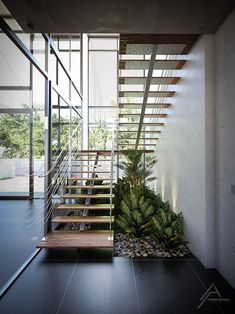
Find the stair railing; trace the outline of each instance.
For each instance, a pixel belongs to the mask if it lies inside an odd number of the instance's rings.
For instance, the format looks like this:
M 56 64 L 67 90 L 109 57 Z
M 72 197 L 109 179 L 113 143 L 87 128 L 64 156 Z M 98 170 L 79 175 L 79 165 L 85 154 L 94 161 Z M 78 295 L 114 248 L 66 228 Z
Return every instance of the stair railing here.
M 114 141 L 115 135 L 115 130 L 116 128 L 115 121 L 113 122 L 112 131 L 111 149 L 111 153 L 110 164 L 111 162 L 110 169 L 110 214 L 110 222 L 109 227 L 110 233 L 109 240 L 113 241 L 112 230 L 112 215 L 113 197 L 113 181 L 114 163 L 114 153 L 115 139 Z
M 79 123 L 72 132 L 72 133 L 65 147 L 61 150 L 56 150 L 59 154 L 52 166 L 46 173 L 39 177 L 46 177 L 50 178 L 50 184 L 45 188 L 44 195 L 44 210 L 45 214 L 44 217 L 40 223 L 43 224 L 47 224 L 51 217 L 54 205 L 56 207 L 56 200 L 61 198 L 63 191 L 64 186 L 66 186 L 68 180 L 71 176 L 71 160 L 77 160 L 77 153 L 80 149 L 78 140 L 80 131 L 81 123 L 81 119 Z

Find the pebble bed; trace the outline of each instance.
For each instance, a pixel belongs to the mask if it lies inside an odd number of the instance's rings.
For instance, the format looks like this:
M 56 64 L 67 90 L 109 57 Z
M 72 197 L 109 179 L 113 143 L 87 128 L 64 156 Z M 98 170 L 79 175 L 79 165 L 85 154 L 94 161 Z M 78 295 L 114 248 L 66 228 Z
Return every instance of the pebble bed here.
M 114 241 L 114 255 L 120 257 L 143 257 L 174 258 L 178 257 L 182 258 L 190 255 L 190 252 L 186 246 L 187 245 L 181 245 L 176 249 L 163 250 L 159 244 L 149 236 L 144 236 L 140 238 L 136 238 L 127 234 L 120 233 L 116 233 Z M 79 231 L 80 227 L 80 224 L 74 223 L 66 223 L 60 227 L 60 230 L 71 231 Z M 71 215 L 80 216 L 82 215 L 82 211 L 76 210 L 71 213 Z M 89 230 L 92 226 L 89 224 L 85 224 L 85 230 Z
M 139 238 L 132 237 L 128 235 L 120 233 L 115 234 L 115 241 L 114 246 L 115 252 L 115 256 L 124 257 L 145 257 L 174 258 L 179 257 L 181 258 L 190 255 L 190 252 L 186 246 L 187 245 L 181 245 L 176 249 L 162 250 L 160 245 L 155 241 L 151 237 L 147 236 L 142 237 L 141 239 Z

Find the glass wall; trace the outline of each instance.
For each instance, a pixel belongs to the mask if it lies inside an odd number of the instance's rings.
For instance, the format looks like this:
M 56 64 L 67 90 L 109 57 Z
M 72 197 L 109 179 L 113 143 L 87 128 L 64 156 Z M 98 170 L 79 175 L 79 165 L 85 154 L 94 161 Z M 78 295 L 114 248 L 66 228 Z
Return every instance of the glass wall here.
M 43 227 L 42 223 L 44 214 L 43 203 L 39 198 L 43 196 L 44 188 L 44 179 L 39 177 L 44 171 L 44 161 L 45 151 L 44 147 L 45 121 L 45 78 L 39 71 L 30 61 L 2 31 L 0 31 L 0 67 L 1 71 L 0 80 L 0 198 L 9 200 L 0 200 L 0 250 L 5 253 L 1 255 L 0 266 L 0 287 L 2 287 L 25 261 L 35 250 L 36 244 L 43 235 Z M 29 34 L 25 34 L 24 39 L 30 41 L 33 37 Z M 33 201 L 26 200 L 34 197 L 38 197 Z
M 43 193 L 44 186 L 42 180 L 38 179 L 38 175 L 44 172 L 44 163 L 43 159 L 44 153 L 44 127 L 45 87 L 45 79 L 40 73 L 2 31 L 0 34 L 0 66 L 1 70 L 0 83 L 0 176 L 0 196 L 23 196 L 28 197 L 33 195 L 33 192 L 39 193 Z M 28 33 L 28 41 L 32 37 Z
M 89 111 L 88 115 L 89 119 L 89 149 L 111 149 L 111 140 L 113 123 L 117 120 L 117 69 L 118 47 L 118 35 L 107 35 L 104 34 L 100 35 L 90 35 L 89 38 Z
M 90 149 L 111 149 L 111 129 L 117 117 L 117 76 L 118 42 L 119 38 L 117 34 L 88 34 L 88 46 L 86 51 L 87 69 L 83 66 L 84 48 L 81 34 L 32 34 L 24 32 L 0 0 L 0 15 L 2 28 L 0 32 L 0 180 L 0 238 L 5 240 L 0 242 L 0 250 L 5 252 L 0 261 L 0 286 L 4 285 L 23 263 L 35 250 L 36 244 L 41 240 L 47 223 L 44 213 L 45 179 L 45 175 L 62 152 L 81 148 L 81 144 L 84 139 L 81 128 L 81 113 L 88 111 L 87 122 Z M 71 143 L 70 139 L 76 129 L 76 140 Z M 81 91 L 87 94 L 84 102 Z M 86 76 L 88 85 L 82 82 Z
M 76 141 L 72 142 L 77 150 L 81 148 L 81 134 L 80 129 L 82 97 L 80 91 L 81 83 L 80 34 L 34 34 L 24 33 L 10 13 L 0 0 L 0 16 L 3 27 L 0 31 L 0 164 L 0 239 L 0 249 L 3 253 L 0 262 L 0 289 L 35 250 L 36 244 L 42 239 L 47 222 L 44 215 L 44 198 L 45 174 L 53 164 L 61 151 L 67 147 L 74 129 L 78 129 Z M 7 24 L 14 33 L 8 32 Z M 51 163 L 47 162 L 52 155 Z M 13 43 L 13 37 L 17 43 Z

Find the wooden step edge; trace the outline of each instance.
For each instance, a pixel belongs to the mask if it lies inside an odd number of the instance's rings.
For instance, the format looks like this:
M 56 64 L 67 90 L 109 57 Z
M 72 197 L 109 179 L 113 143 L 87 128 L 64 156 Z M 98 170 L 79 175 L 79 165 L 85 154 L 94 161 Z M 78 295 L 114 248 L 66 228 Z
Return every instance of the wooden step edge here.
M 110 198 L 111 196 L 110 194 L 71 194 L 67 193 L 67 194 L 62 195 L 62 198 L 76 198 L 74 199 L 79 198 L 99 198 L 97 199 L 102 198 L 100 199 L 105 198 Z M 115 196 L 116 195 L 112 194 L 112 198 L 115 197 Z
M 111 187 L 110 185 L 106 186 L 98 185 L 94 185 L 90 186 L 89 184 L 89 186 L 83 185 L 67 185 L 69 186 L 65 186 L 62 188 L 69 189 L 110 189 Z
M 113 215 L 110 220 L 110 217 L 111 216 L 84 216 L 86 217 L 78 216 L 56 216 L 52 219 L 52 223 L 110 223 L 111 220 L 112 224 L 114 221 L 114 217 Z
M 54 207 L 53 210 L 110 210 L 110 204 L 91 204 L 87 205 L 79 204 L 78 205 L 72 204 L 61 204 L 61 205 Z M 111 209 L 113 210 L 115 207 L 114 203 L 113 205 L 112 203 Z M 99 205 L 101 206 L 98 206 Z
M 108 230 L 108 232 L 104 232 L 95 230 L 93 231 L 83 232 L 77 231 L 71 231 L 73 232 L 67 231 L 63 232 L 55 231 L 48 233 L 47 238 L 43 239 L 37 244 L 37 248 L 106 248 L 113 249 L 113 231 Z
M 94 181 L 98 181 L 109 180 L 110 182 L 110 178 L 99 178 L 101 177 L 97 178 L 98 177 L 93 178 L 83 177 L 85 178 L 78 177 L 80 178 L 74 177 L 66 179 L 69 180 L 75 180 L 79 181 L 78 180 L 82 181 L 83 180 Z
M 95 171 L 73 171 L 73 173 L 74 173 L 83 174 L 81 173 L 88 174 L 93 173 L 97 174 L 110 173 L 110 171 L 99 171 L 93 170 Z M 114 170 L 113 173 L 115 173 Z
M 104 230 L 101 229 L 97 230 L 54 230 L 50 233 L 52 233 L 56 235 L 62 234 L 69 237 L 69 234 L 79 234 L 77 235 L 83 234 L 81 235 L 88 234 L 99 234 L 110 235 L 114 235 L 114 230 Z
M 76 161 L 81 162 L 94 162 L 97 160 L 95 158 L 93 159 L 79 159 Z M 111 159 L 100 159 L 99 157 L 98 162 L 98 163 L 101 162 L 107 162 L 105 161 L 111 162 Z M 97 157 L 95 155 L 93 156 L 89 156 L 91 157 Z M 94 166 L 92 165 L 91 165 L 89 166 Z

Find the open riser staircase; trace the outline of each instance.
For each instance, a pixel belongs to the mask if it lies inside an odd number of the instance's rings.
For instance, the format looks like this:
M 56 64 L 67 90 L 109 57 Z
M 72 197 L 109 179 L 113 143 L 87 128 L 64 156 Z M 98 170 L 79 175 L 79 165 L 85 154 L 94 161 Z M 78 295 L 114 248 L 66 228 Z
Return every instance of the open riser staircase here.
M 49 211 L 47 222 L 49 225 L 49 231 L 45 238 L 36 246 L 39 248 L 108 248 L 113 248 L 113 226 L 114 218 L 113 213 L 114 209 L 113 200 L 113 196 L 114 169 L 113 165 L 115 156 L 112 151 L 74 151 L 72 160 L 63 160 L 57 168 L 55 173 L 58 173 L 54 179 L 54 183 L 56 190 L 52 198 L 49 194 L 49 204 L 47 211 Z M 70 164 L 70 169 L 68 172 L 68 164 Z
M 37 246 L 41 248 L 48 247 L 102 247 L 113 248 L 113 240 L 114 204 L 113 206 L 114 158 L 119 155 L 119 150 L 114 151 L 114 124 L 113 129 L 112 150 L 78 150 L 78 139 L 81 125 L 78 125 L 72 136 L 67 147 L 62 151 L 51 169 L 46 175 L 47 186 L 45 194 L 45 216 L 44 223 L 50 233 L 45 232 L 45 238 Z M 116 133 L 118 149 L 140 149 L 150 153 L 155 151 L 164 125 L 168 118 L 167 109 L 172 106 L 171 98 L 176 94 L 175 86 L 180 79 L 180 72 L 187 61 L 186 56 L 198 36 L 191 35 L 178 38 L 169 35 L 165 43 L 165 36 L 156 35 L 120 34 L 119 63 L 118 121 Z

